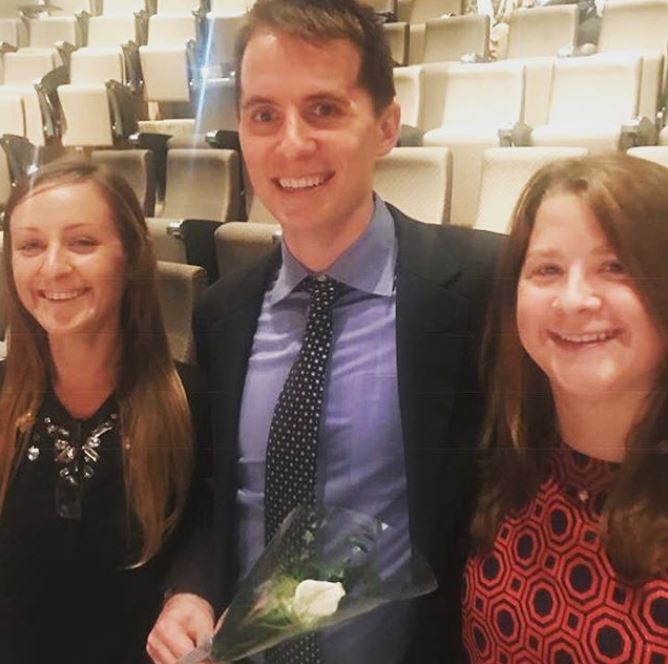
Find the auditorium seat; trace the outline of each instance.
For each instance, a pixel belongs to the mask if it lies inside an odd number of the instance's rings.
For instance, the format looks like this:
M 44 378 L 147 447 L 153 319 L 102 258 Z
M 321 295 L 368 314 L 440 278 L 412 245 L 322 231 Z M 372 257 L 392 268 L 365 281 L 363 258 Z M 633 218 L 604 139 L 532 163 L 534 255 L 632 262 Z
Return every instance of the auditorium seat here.
M 388 42 L 390 49 L 391 55 L 395 65 L 402 66 L 408 64 L 409 42 L 409 24 L 404 22 L 383 23 L 383 31 Z
M 445 78 L 445 93 L 443 99 L 443 112 L 439 128 L 427 131 L 423 138 L 423 145 L 448 147 L 452 153 L 452 199 L 451 222 L 458 225 L 472 225 L 477 205 L 483 151 L 487 148 L 512 144 L 523 145 L 528 142 L 528 130 L 523 124 L 524 67 L 512 62 L 498 62 L 482 64 L 454 64 L 449 66 Z
M 87 14 L 91 16 L 98 14 L 98 2 L 95 0 L 58 0 L 52 4 L 54 4 L 60 9 L 56 10 L 49 10 L 49 14 L 57 16 L 64 16 L 68 15 L 72 16 L 76 15 L 80 15 L 85 12 Z M 114 0 L 106 0 L 110 2 Z
M 507 148 L 491 148 L 484 151 L 483 155 L 479 202 L 474 227 L 480 229 L 506 233 L 511 220 L 514 208 L 524 187 L 534 173 L 549 162 L 559 159 L 584 156 L 588 151 L 583 148 L 551 147 L 541 148 L 527 147 Z
M 182 219 L 170 219 L 162 217 L 147 217 L 146 221 L 156 258 L 161 261 L 166 261 L 176 263 L 188 263 L 185 244 L 180 231 Z
M 102 164 L 114 171 L 121 174 L 130 184 L 141 205 L 145 216 L 152 217 L 155 212 L 156 184 L 155 177 L 155 167 L 153 154 L 150 150 L 130 149 L 123 150 L 93 150 L 90 158 L 96 163 Z
M 393 73 L 396 97 L 395 98 L 399 104 L 401 109 L 401 124 L 417 128 L 424 132 L 422 117 L 423 108 L 422 97 L 424 87 L 422 79 L 423 75 L 421 65 L 412 65 L 404 67 L 395 67 Z
M 245 19 L 243 15 L 217 15 L 212 12 L 207 15 L 206 22 L 206 41 L 203 60 L 206 71 L 206 77 L 226 76 L 233 70 L 234 52 L 234 47 L 237 35 Z
M 56 135 L 52 117 L 43 116 L 42 109 L 47 113 L 46 102 L 47 95 L 51 99 L 53 88 L 58 81 L 64 80 L 66 73 L 62 68 L 62 64 L 55 50 L 45 49 L 22 49 L 16 52 L 6 53 L 3 58 L 4 70 L 4 83 L 0 87 L 0 96 L 18 98 L 21 104 L 25 131 L 23 135 L 36 145 L 41 146 L 45 144 L 45 131 L 49 136 Z M 46 76 L 55 72 L 58 74 Z M 16 102 L 14 107 L 18 109 Z
M 233 150 L 211 149 L 193 149 L 181 148 L 169 150 L 167 156 L 166 190 L 164 206 L 160 216 L 173 219 L 193 218 L 225 221 L 239 218 L 240 210 L 240 163 L 239 154 Z
M 462 14 L 463 4 L 462 0 L 412 0 L 406 11 L 409 13 L 405 19 L 400 16 L 401 20 L 406 20 L 410 23 L 415 24 L 423 24 L 430 19 L 439 18 L 448 14 L 453 14 L 457 15 Z
M 238 269 L 251 265 L 272 251 L 275 243 L 280 235 L 280 225 L 249 222 L 230 222 L 222 225 L 215 231 L 215 244 L 219 275 L 223 276 Z
M 102 15 L 107 16 L 129 16 L 141 12 L 145 12 L 147 8 L 146 5 L 145 0 L 103 0 Z
M 534 146 L 574 146 L 585 147 L 595 153 L 655 142 L 655 132 L 653 123 L 646 119 L 641 124 L 637 123 L 642 58 L 611 53 L 588 57 L 557 59 L 554 64 L 547 124 L 533 129 L 531 141 Z
M 508 42 L 506 55 L 507 59 L 547 56 L 556 56 L 561 49 L 573 49 L 576 44 L 578 21 L 578 5 L 555 5 L 525 9 L 515 9 L 511 14 L 509 20 Z
M 37 19 L 28 20 L 28 44 L 30 48 L 54 48 L 58 42 L 66 42 L 75 47 L 83 46 L 83 39 L 82 28 L 79 19 L 74 16 L 48 16 Z
M 200 35 L 199 20 L 193 15 L 162 15 L 156 14 L 150 17 L 148 27 L 148 43 L 140 48 L 140 57 L 144 80 L 144 93 L 147 101 L 166 102 L 191 102 L 191 82 L 197 61 L 196 46 Z
M 433 19 L 428 20 L 425 25 L 424 48 L 422 62 L 438 62 L 459 61 L 464 55 L 472 55 L 481 60 L 487 60 L 489 56 L 489 45 L 490 23 L 489 15 L 468 14 L 467 15 Z
M 253 3 L 253 0 L 209 0 L 210 12 L 219 15 L 244 15 Z
M 14 17 L 8 17 L 6 18 L 0 18 L 0 44 L 7 44 L 12 46 L 17 49 L 28 45 L 28 33 L 25 23 L 19 19 Z
M 450 152 L 447 148 L 435 147 L 396 147 L 386 156 L 376 161 L 374 172 L 374 189 L 382 199 L 394 205 L 410 216 L 424 222 L 441 224 L 449 222 L 450 211 L 452 169 L 452 160 Z
M 195 303 L 208 284 L 205 270 L 201 267 L 163 261 L 158 261 L 158 292 L 163 318 L 172 356 L 175 360 L 186 363 L 194 363 L 194 341 L 191 326 L 192 315 Z
M 668 167 L 668 146 L 660 145 L 662 146 L 643 146 L 631 148 L 627 150 L 628 154 L 636 157 L 645 159 L 663 165 L 664 167 Z
M 609 0 L 605 6 L 601 21 L 601 30 L 598 42 L 598 53 L 622 52 L 633 53 L 642 56 L 641 87 L 638 112 L 654 121 L 656 114 L 663 102 L 659 103 L 664 91 L 666 46 L 668 39 L 668 0 Z

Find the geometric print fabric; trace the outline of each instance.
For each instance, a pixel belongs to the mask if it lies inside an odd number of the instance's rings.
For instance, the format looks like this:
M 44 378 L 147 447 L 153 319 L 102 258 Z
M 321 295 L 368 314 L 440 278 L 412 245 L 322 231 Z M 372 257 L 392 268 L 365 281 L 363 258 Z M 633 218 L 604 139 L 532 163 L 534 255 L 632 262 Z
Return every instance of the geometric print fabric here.
M 668 664 L 668 573 L 639 584 L 629 584 L 613 570 L 600 541 L 600 516 L 616 467 L 562 447 L 553 451 L 550 474 L 528 505 L 503 519 L 492 550 L 470 556 L 466 566 L 463 600 L 463 639 L 472 664 L 594 664 Z
M 311 296 L 302 346 L 281 390 L 271 421 L 266 455 L 265 476 L 265 543 L 269 542 L 289 513 L 296 507 L 303 504 L 311 505 L 315 502 L 316 467 L 320 418 L 324 391 L 325 373 L 332 341 L 332 308 L 341 290 L 341 283 L 325 276 L 305 278 L 302 286 Z M 279 645 L 269 651 L 265 657 L 270 664 L 317 664 L 320 660 L 318 639 L 314 633 Z

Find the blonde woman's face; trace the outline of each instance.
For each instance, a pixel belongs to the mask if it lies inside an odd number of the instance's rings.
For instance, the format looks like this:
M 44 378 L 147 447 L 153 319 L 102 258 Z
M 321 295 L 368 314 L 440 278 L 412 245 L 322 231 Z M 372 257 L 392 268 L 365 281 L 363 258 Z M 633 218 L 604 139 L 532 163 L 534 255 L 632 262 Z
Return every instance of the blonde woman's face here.
M 584 399 L 598 399 L 626 393 L 647 394 L 655 385 L 659 368 L 665 357 L 666 350 L 633 282 L 607 240 L 591 210 L 577 196 L 570 194 L 555 194 L 546 198 L 540 205 L 518 285 L 517 298 L 517 323 L 520 339 L 527 352 L 547 376 L 554 392 L 577 396 Z
M 126 282 L 126 260 L 120 237 L 110 211 L 99 190 L 92 182 L 48 186 L 29 196 L 16 207 L 10 219 L 12 267 L 20 302 L 50 336 L 65 335 L 118 334 L 121 302 Z

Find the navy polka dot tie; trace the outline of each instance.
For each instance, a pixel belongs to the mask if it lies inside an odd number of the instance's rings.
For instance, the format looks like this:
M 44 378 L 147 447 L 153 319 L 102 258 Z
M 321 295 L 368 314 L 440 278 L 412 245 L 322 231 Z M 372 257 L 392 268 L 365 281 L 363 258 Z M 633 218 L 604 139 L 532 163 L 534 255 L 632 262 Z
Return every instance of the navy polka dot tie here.
M 310 292 L 311 297 L 302 347 L 290 371 L 277 401 L 270 428 L 266 458 L 265 493 L 265 542 L 269 542 L 287 515 L 298 505 L 315 503 L 315 490 L 318 435 L 326 371 L 332 339 L 332 308 L 341 290 L 341 284 L 328 277 L 307 277 L 303 283 L 304 289 Z M 314 633 L 276 646 L 267 653 L 266 661 L 272 664 L 317 664 L 320 660 L 318 642 Z

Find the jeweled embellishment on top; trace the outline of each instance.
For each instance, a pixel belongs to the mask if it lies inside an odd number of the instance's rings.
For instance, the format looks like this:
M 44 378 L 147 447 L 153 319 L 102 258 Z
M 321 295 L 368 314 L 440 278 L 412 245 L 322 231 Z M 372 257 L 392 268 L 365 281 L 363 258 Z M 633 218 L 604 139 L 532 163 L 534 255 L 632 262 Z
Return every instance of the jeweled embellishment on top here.
M 62 518 L 76 519 L 81 518 L 82 510 L 82 493 L 84 482 L 91 479 L 95 473 L 95 467 L 100 458 L 99 450 L 101 443 L 101 437 L 106 433 L 114 429 L 117 419 L 117 414 L 112 414 L 109 418 L 92 430 L 81 445 L 73 442 L 71 433 L 67 428 L 54 424 L 50 417 L 43 418 L 47 433 L 53 442 L 55 464 L 60 467 L 56 487 L 56 511 Z

